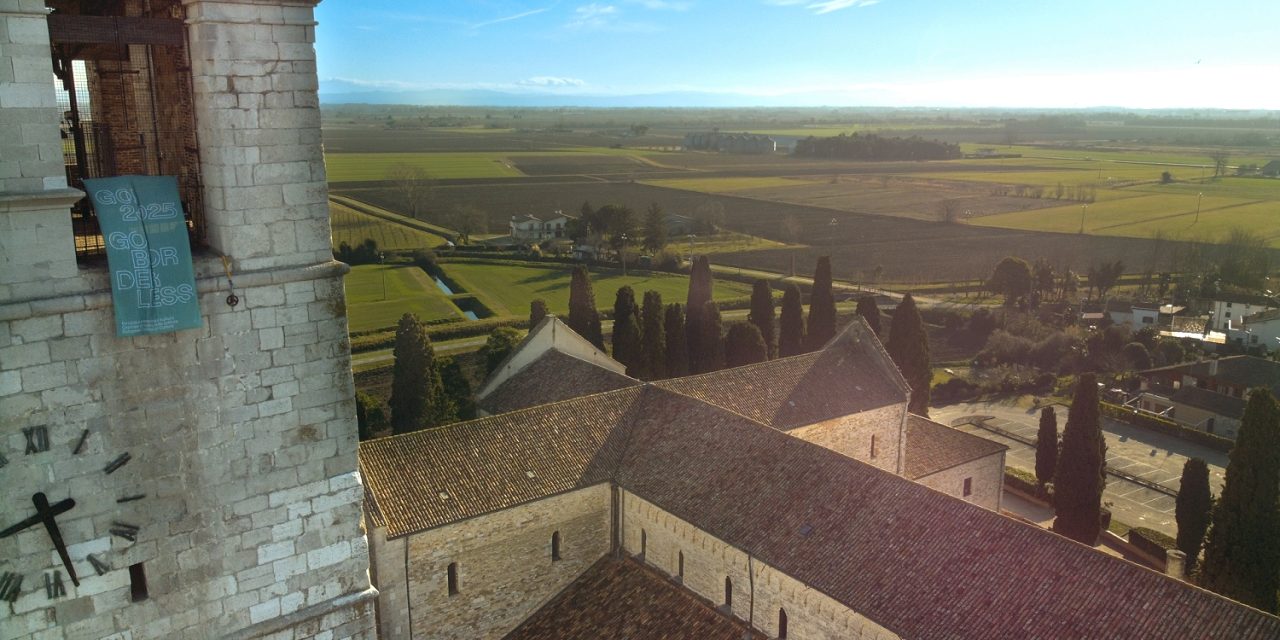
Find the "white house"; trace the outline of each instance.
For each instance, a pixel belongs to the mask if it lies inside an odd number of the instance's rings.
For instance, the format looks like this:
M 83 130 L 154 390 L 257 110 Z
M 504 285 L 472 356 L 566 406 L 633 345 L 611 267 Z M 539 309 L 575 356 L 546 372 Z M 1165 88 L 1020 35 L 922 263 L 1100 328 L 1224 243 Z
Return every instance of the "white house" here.
M 1228 339 L 1246 347 L 1259 347 L 1265 351 L 1269 351 L 1280 348 L 1280 309 L 1273 309 L 1245 317 L 1238 326 L 1234 327 L 1228 334 Z
M 1246 317 L 1276 308 L 1274 301 L 1258 296 L 1240 296 L 1238 297 L 1226 297 L 1214 300 L 1213 305 L 1211 329 L 1227 332 L 1240 326 Z
M 546 215 L 525 215 L 513 216 L 509 222 L 510 234 L 513 240 L 524 242 L 539 242 L 550 239 L 566 237 L 566 228 L 570 220 L 575 218 L 557 210 L 554 214 Z

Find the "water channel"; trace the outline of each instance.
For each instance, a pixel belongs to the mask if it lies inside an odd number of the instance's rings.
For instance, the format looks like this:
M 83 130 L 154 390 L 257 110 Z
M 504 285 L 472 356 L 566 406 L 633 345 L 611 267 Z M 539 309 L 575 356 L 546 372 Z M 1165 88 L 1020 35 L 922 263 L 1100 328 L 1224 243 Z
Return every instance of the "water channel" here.
M 445 295 L 450 296 L 454 295 L 455 292 L 439 277 L 434 277 L 434 281 L 437 286 Z M 479 319 L 476 313 L 471 310 L 461 310 L 464 317 L 465 317 L 469 320 L 475 320 Z

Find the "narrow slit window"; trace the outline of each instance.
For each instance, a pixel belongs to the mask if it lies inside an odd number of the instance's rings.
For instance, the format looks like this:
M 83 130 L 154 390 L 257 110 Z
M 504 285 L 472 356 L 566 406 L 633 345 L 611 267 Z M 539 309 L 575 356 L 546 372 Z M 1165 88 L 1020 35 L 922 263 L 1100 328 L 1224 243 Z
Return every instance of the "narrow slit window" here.
M 560 533 L 557 531 L 553 533 L 551 541 L 551 558 L 553 562 L 561 560 L 561 540 Z
M 778 634 L 777 636 L 778 640 L 786 640 L 788 633 L 787 629 L 788 625 L 788 619 L 785 610 L 780 608 L 778 615 Z
M 724 606 L 731 608 L 732 606 L 732 601 L 733 589 L 731 577 L 726 576 L 724 590 Z
M 684 577 L 684 557 L 682 551 L 678 553 L 678 576 L 682 581 Z
M 447 581 L 448 595 L 453 596 L 459 594 L 458 573 L 457 563 L 455 562 L 449 564 L 447 570 Z
M 870 458 L 872 459 L 876 458 L 877 453 L 876 440 L 876 435 L 873 434 L 871 437 L 870 448 Z
M 963 484 L 963 496 L 967 497 L 972 494 L 972 477 L 968 478 L 965 478 Z
M 639 555 L 642 559 L 646 554 L 647 542 L 647 535 L 646 531 L 642 529 L 641 533 L 640 542 L 640 548 Z
M 138 602 L 148 600 L 149 596 L 144 566 L 141 562 L 130 566 L 129 570 L 131 589 L 131 598 L 132 602 Z

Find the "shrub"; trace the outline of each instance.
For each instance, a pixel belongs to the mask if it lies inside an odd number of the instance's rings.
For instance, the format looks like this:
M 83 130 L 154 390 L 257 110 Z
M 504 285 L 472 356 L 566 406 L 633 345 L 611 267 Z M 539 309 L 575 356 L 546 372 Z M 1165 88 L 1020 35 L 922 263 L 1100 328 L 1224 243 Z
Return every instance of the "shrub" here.
M 1052 504 L 1053 498 L 1053 484 L 1047 484 L 1042 488 L 1039 484 L 1034 473 L 1015 467 L 1005 467 L 1004 484 L 1009 487 L 1023 493 Z
M 1176 540 L 1158 531 L 1144 527 L 1132 528 L 1128 533 L 1128 541 L 1137 548 L 1157 558 L 1165 559 L 1167 550 L 1176 548 Z
M 934 386 L 931 394 L 934 400 L 945 403 L 956 402 L 972 398 L 978 395 L 979 387 L 962 378 L 956 377 Z

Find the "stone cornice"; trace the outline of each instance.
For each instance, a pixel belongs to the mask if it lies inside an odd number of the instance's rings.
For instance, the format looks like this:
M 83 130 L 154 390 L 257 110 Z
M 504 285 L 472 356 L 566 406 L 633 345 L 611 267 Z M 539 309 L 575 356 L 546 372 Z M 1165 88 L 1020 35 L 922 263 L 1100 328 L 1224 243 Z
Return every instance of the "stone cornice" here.
M 66 209 L 85 196 L 84 192 L 71 188 L 61 188 L 39 191 L 0 191 L 0 213 L 57 209 Z

